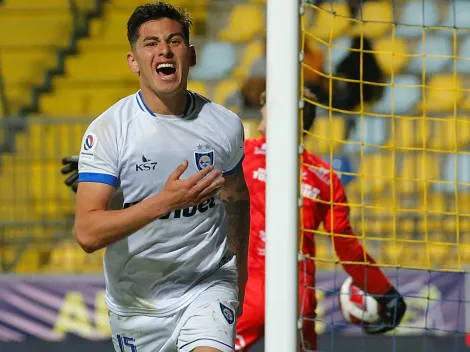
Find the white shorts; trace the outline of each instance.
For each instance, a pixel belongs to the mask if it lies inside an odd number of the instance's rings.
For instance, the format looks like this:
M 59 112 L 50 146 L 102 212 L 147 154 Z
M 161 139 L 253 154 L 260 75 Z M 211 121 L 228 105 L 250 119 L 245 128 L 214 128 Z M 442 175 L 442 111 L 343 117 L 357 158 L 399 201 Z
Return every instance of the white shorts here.
M 234 351 L 236 331 L 236 313 L 238 305 L 238 290 L 235 283 L 220 282 L 206 289 L 188 306 L 175 314 L 163 317 L 145 316 L 140 315 L 132 316 L 121 316 L 110 312 L 110 320 L 113 344 L 116 352 L 189 352 L 200 346 L 212 347 L 224 352 Z

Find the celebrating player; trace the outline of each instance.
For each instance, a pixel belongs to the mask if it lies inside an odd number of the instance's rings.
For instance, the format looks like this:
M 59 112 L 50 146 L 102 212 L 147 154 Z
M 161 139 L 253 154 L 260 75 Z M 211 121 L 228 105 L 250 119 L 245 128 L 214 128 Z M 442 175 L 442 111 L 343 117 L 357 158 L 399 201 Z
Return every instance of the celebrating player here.
M 93 252 L 105 247 L 104 269 L 106 282 L 106 301 L 109 309 L 113 344 L 116 351 L 162 352 L 171 351 L 222 352 L 233 351 L 237 313 L 243 301 L 247 272 L 247 254 L 249 230 L 249 195 L 241 167 L 244 154 L 244 135 L 241 120 L 228 110 L 187 89 L 188 71 L 197 62 L 194 47 L 189 44 L 190 17 L 183 11 L 163 1 L 137 7 L 127 23 L 131 52 L 126 56 L 130 70 L 139 76 L 140 90 L 116 103 L 90 124 L 84 136 L 79 157 L 75 228 L 76 240 L 86 252 Z M 118 185 L 124 197 L 122 210 L 108 210 L 107 205 Z
M 374 296 L 383 309 L 381 313 L 381 324 L 365 327 L 367 333 L 383 333 L 392 329 L 399 324 L 407 308 L 403 299 L 378 267 L 365 265 L 367 263 L 374 263 L 373 259 L 364 249 L 355 236 L 349 220 L 349 210 L 344 189 L 337 175 L 331 172 L 331 167 L 319 157 L 305 151 L 302 155 L 302 194 L 304 198 L 303 213 L 303 228 L 310 231 L 303 231 L 303 253 L 313 257 L 315 253 L 314 237 L 311 230 L 317 230 L 322 223 L 326 231 L 332 234 L 334 248 L 340 260 L 346 262 L 364 263 L 365 264 L 343 264 L 345 271 L 353 278 L 355 285 Z M 264 336 L 265 278 L 265 197 L 266 165 L 266 136 L 258 139 L 247 139 L 245 143 L 245 157 L 243 167 L 251 198 L 251 223 L 249 253 L 249 272 L 243 308 L 243 315 L 239 320 L 237 326 L 237 350 L 247 351 L 253 344 Z M 314 322 L 316 305 L 315 292 L 311 287 L 315 287 L 315 268 L 313 260 L 304 260 L 300 267 L 300 297 L 302 316 L 308 318 L 303 321 L 301 342 L 304 349 L 316 350 L 316 339 Z M 314 122 L 316 106 L 305 101 L 304 116 L 304 129 L 309 130 Z M 267 119 L 265 101 L 265 93 L 261 98 L 261 111 L 262 119 L 258 129 L 261 134 L 265 136 Z M 304 95 L 311 100 L 316 99 L 309 90 L 305 88 Z M 339 235 L 349 235 L 349 237 L 335 235 Z

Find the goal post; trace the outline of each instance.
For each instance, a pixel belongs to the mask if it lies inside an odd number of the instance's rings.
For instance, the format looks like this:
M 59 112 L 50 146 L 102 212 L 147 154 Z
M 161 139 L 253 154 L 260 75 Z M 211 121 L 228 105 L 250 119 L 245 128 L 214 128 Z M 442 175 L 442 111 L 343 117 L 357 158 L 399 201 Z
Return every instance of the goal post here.
M 266 206 L 266 286 L 265 351 L 294 351 L 298 343 L 297 323 L 298 317 L 298 256 L 299 211 L 298 207 L 299 181 L 299 139 L 300 65 L 299 61 L 300 47 L 300 19 L 301 1 L 271 0 L 267 3 L 267 113 L 269 121 L 267 127 L 267 163 Z

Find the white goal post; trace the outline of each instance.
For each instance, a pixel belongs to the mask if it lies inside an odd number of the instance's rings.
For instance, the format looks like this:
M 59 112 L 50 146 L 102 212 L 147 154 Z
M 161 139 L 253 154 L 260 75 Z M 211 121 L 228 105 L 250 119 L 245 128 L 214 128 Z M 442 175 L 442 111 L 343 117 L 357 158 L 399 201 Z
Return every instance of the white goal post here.
M 297 321 L 298 317 L 298 258 L 299 210 L 298 206 L 299 182 L 299 109 L 300 93 L 299 89 L 300 75 L 300 20 L 301 0 L 268 0 L 267 5 L 267 157 L 266 212 L 266 305 L 265 328 L 265 351 L 274 352 L 298 351 Z

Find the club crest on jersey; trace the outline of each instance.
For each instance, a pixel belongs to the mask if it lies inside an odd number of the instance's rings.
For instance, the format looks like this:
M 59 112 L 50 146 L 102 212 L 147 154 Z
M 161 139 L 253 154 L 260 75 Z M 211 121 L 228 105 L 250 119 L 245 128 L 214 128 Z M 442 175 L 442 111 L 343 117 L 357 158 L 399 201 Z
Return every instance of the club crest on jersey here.
M 233 311 L 222 303 L 220 303 L 220 308 L 222 313 L 224 317 L 231 326 L 233 324 L 235 320 L 235 316 Z
M 211 165 L 214 165 L 214 151 L 211 151 L 207 152 L 194 152 L 195 158 L 195 162 L 198 169 L 199 170 L 201 170 Z

